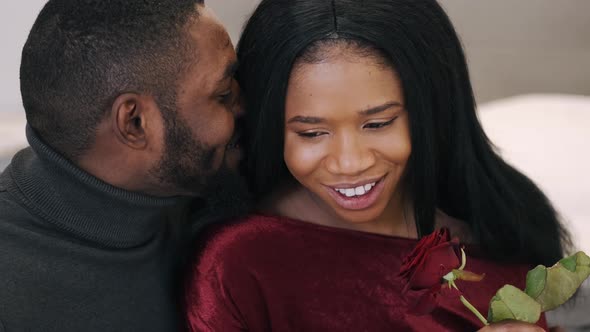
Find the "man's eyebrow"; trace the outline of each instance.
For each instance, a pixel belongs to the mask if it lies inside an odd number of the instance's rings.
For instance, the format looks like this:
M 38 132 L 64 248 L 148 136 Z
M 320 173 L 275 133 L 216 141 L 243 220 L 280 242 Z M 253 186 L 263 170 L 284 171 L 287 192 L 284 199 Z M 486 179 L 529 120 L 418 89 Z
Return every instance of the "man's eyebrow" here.
M 229 64 L 226 67 L 221 78 L 218 80 L 217 84 L 220 85 L 224 83 L 228 78 L 232 78 L 235 74 L 238 68 L 238 61 L 234 61 Z
M 366 109 L 359 112 L 360 116 L 368 116 L 377 114 L 389 109 L 393 107 L 403 107 L 403 104 L 399 102 L 395 101 L 391 101 L 384 104 Z

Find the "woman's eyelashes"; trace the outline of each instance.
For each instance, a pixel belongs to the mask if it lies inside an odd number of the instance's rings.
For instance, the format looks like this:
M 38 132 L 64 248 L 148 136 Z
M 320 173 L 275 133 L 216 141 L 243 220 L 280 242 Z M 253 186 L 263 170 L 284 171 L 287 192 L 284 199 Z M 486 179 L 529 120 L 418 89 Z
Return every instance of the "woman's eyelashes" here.
M 394 121 L 399 117 L 397 116 L 385 122 L 373 122 L 363 125 L 362 129 L 376 130 L 388 127 L 394 123 Z M 297 132 L 297 135 L 303 138 L 310 139 L 317 138 L 321 136 L 326 135 L 329 133 L 325 131 L 299 131 L 301 132 Z
M 390 126 L 398 117 L 397 116 L 386 122 L 374 122 L 365 124 L 363 127 L 367 129 L 379 129 Z
M 311 132 L 308 131 L 304 132 L 300 132 L 296 133 L 301 137 L 310 139 L 313 138 L 314 138 L 327 134 L 326 132 L 318 131 L 313 131 Z

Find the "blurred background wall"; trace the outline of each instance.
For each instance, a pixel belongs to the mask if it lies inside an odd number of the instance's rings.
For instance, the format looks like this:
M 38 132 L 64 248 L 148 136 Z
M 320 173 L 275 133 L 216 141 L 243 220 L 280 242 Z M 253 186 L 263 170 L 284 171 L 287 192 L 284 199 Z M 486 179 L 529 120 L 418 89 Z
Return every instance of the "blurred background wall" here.
M 509 96 L 527 93 L 562 93 L 590 95 L 590 0 L 496 0 L 484 1 L 462 0 L 439 0 L 449 15 L 462 39 L 468 59 L 474 88 L 478 101 L 483 102 Z M 218 15 L 227 26 L 233 39 L 237 41 L 244 22 L 259 0 L 209 0 L 208 5 L 215 9 Z
M 457 29 L 464 43 L 470 67 L 474 87 L 478 101 L 484 102 L 499 98 L 526 93 L 542 93 L 546 92 L 590 95 L 590 0 L 502 0 L 484 1 L 462 0 L 441 0 Z M 18 78 L 18 71 L 21 50 L 31 25 L 46 0 L 27 0 L 23 1 L 1 1 L 0 6 L 0 40 L 2 47 L 0 54 L 0 111 L 21 110 Z M 220 18 L 227 26 L 234 41 L 237 41 L 244 22 L 259 1 L 255 0 L 210 0 L 206 3 L 215 10 Z

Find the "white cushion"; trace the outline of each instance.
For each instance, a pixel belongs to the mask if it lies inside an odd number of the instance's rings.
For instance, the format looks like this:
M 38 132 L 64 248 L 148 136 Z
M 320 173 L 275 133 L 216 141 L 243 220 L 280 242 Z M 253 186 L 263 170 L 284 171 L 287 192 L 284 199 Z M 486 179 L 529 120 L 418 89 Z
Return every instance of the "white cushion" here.
M 496 101 L 481 105 L 479 109 L 479 116 L 483 126 L 490 139 L 498 148 L 500 153 L 507 161 L 527 175 L 536 182 L 554 204 L 573 236 L 575 246 L 574 251 L 583 250 L 590 254 L 590 97 L 567 95 L 524 95 Z M 548 323 L 565 327 L 569 331 L 582 331 L 590 328 L 590 281 L 586 281 L 575 300 L 547 314 Z
M 507 161 L 533 179 L 547 195 L 561 214 L 567 226 L 572 232 L 578 248 L 590 252 L 590 101 L 590 97 L 566 95 L 524 95 L 501 100 L 481 105 L 479 109 L 479 116 L 483 126 L 491 141 L 498 147 L 501 154 Z

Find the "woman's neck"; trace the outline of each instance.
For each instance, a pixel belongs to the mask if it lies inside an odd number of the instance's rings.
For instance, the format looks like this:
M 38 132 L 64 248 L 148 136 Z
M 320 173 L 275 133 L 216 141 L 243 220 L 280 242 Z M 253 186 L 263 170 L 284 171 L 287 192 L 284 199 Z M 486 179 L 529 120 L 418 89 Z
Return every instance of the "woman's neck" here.
M 408 200 L 404 200 L 401 195 L 395 195 L 379 218 L 369 222 L 356 224 L 343 220 L 331 212 L 330 208 L 318 198 L 297 183 L 290 183 L 282 186 L 259 205 L 259 211 L 279 215 L 307 222 L 331 227 L 349 229 L 365 232 L 409 238 L 417 238 L 417 230 L 415 222 L 413 204 Z M 435 217 L 435 230 L 444 227 L 450 229 L 452 235 L 460 238 L 461 242 L 476 244 L 468 224 L 445 214 L 442 210 L 437 210 Z
M 372 233 L 409 238 L 417 238 L 417 232 L 414 220 L 414 215 L 412 205 L 401 197 L 401 195 L 394 195 L 381 215 L 377 218 L 368 222 L 358 223 L 354 223 L 344 220 L 335 214 L 323 201 L 297 183 L 284 186 L 271 195 L 258 207 L 264 212 L 275 214 L 312 223 L 331 227 L 349 229 Z

